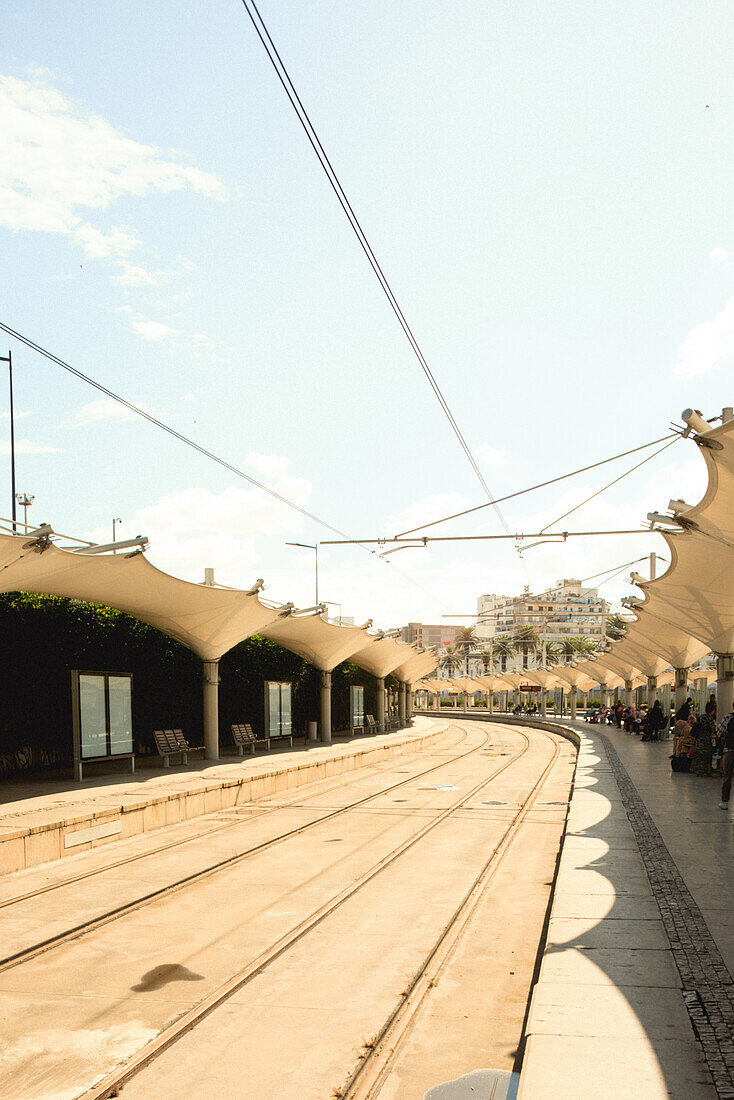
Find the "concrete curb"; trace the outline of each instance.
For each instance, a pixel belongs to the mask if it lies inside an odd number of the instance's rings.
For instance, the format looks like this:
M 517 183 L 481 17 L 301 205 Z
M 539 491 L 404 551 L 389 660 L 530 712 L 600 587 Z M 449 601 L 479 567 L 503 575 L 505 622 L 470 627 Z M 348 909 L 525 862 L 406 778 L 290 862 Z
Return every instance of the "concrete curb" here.
M 225 765 L 229 769 L 241 769 L 237 775 L 197 777 L 195 773 L 177 772 L 164 778 L 178 786 L 172 791 L 161 790 L 162 777 L 157 789 L 149 794 L 115 790 L 94 800 L 100 808 L 86 810 L 75 806 L 55 806 L 0 817 L 0 876 L 72 855 L 112 842 L 236 806 L 273 794 L 351 772 L 405 753 L 431 747 L 447 733 L 452 719 L 435 719 L 438 728 L 424 731 L 403 731 L 371 737 L 370 741 L 312 748 L 306 753 L 281 753 L 266 760 L 252 757 Z

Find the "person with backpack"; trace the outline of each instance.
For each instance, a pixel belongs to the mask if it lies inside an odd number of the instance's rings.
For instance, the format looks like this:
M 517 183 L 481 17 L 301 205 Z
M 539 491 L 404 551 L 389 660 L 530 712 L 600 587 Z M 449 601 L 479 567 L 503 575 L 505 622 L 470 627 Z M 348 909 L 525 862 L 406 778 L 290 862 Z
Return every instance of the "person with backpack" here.
M 720 808 L 726 810 L 728 807 L 734 771 L 734 705 L 731 713 L 724 716 L 719 723 L 717 729 L 717 735 L 721 739 L 723 752 L 722 771 L 723 780 L 722 784 Z

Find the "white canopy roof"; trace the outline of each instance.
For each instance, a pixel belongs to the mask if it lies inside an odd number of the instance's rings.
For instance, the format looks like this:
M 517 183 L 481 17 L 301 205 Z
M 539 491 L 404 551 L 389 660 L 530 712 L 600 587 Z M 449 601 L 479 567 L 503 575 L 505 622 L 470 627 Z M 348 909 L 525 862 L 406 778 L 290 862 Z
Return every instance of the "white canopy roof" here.
M 734 419 L 713 428 L 694 416 L 689 419 L 701 431 L 695 438 L 707 466 L 708 486 L 701 501 L 690 508 L 682 501 L 671 501 L 671 507 L 683 530 L 661 531 L 670 550 L 671 562 L 667 572 L 653 581 L 636 580 L 645 593 L 645 612 L 689 633 L 710 650 L 718 654 L 734 652 Z
M 152 565 L 143 554 L 86 554 L 63 550 L 48 540 L 41 540 L 39 549 L 34 549 L 28 536 L 0 534 L 0 592 L 16 590 L 67 597 L 117 608 L 132 615 L 177 639 L 205 660 L 216 660 L 239 642 L 288 614 L 287 608 L 266 606 L 257 595 L 260 583 L 249 591 L 197 584 L 173 577 Z
M 381 636 L 375 637 L 367 635 L 370 639 L 367 646 L 351 655 L 350 660 L 355 664 L 378 678 L 383 679 L 399 666 L 404 664 L 410 654 L 416 652 L 412 646 L 394 637 L 387 637 Z
M 259 633 L 302 657 L 322 671 L 330 671 L 376 640 L 367 633 L 370 622 L 361 627 L 332 624 L 321 611 L 311 614 L 293 615 L 270 622 Z
M 424 676 L 435 670 L 438 662 L 435 654 L 431 651 L 422 651 L 415 654 L 393 670 L 393 674 L 401 681 L 412 684 L 418 681 Z

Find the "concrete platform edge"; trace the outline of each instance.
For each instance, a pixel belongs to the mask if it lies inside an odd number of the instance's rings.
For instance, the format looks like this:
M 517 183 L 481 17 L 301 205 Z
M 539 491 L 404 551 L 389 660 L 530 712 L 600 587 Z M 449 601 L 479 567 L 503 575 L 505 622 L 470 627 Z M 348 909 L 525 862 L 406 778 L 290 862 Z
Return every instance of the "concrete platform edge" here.
M 105 803 L 98 808 L 79 812 L 78 808 L 58 808 L 59 818 L 26 826 L 10 815 L 0 819 L 0 876 L 77 854 L 88 849 L 249 802 L 280 791 L 289 790 L 334 776 L 347 773 L 409 751 L 418 751 L 432 746 L 448 732 L 451 718 L 441 718 L 437 729 L 425 731 L 405 730 L 372 738 L 368 746 L 360 743 L 319 748 L 309 759 L 283 762 L 281 757 L 245 762 L 254 764 L 256 769 L 231 777 L 207 778 L 205 772 L 198 782 L 195 773 L 181 770 L 170 777 L 192 780 L 189 789 L 138 795 L 134 792 L 120 792 L 124 802 L 110 805 L 111 795 L 98 800 Z M 95 829 L 100 826 L 108 826 L 98 831 L 103 835 L 82 843 L 68 843 L 80 830 Z M 241 767 L 243 762 L 239 760 L 232 767 Z

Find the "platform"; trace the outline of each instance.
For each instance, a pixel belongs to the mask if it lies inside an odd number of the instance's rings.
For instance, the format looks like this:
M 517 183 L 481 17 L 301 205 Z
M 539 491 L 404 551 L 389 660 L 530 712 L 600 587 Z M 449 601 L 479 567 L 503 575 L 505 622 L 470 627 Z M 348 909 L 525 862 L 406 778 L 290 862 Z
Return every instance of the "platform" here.
M 621 1096 L 639 1096 L 649 1100 L 705 1100 L 734 1097 L 734 828 L 731 814 L 719 809 L 719 780 L 672 773 L 669 762 L 670 742 L 646 743 L 613 727 L 566 722 L 565 726 L 578 732 L 580 743 L 575 785 L 557 874 L 546 942 L 526 1026 L 526 1043 L 518 1100 L 617 1100 Z
M 333 744 L 311 743 L 301 747 L 244 757 L 226 757 L 216 762 L 196 761 L 186 766 L 150 769 L 135 773 L 98 776 L 83 783 L 67 780 L 19 780 L 0 783 L 0 874 L 6 874 L 220 810 L 373 764 L 404 752 L 417 751 L 434 743 L 448 729 L 452 719 L 415 717 L 412 726 L 396 732 L 359 737 Z

